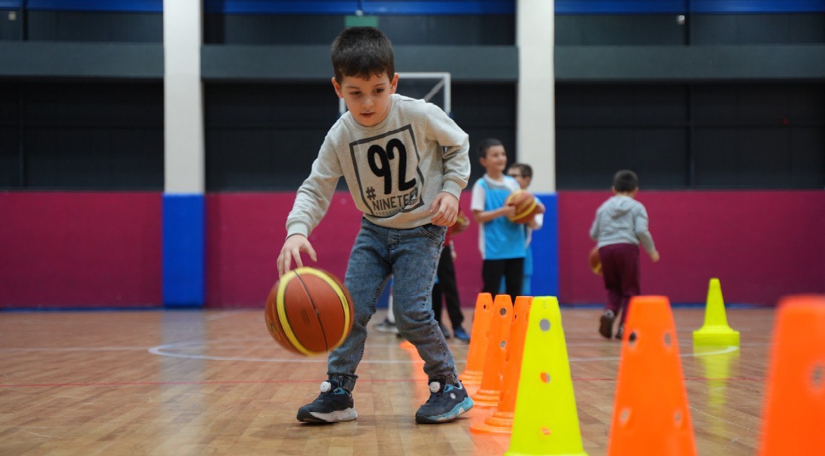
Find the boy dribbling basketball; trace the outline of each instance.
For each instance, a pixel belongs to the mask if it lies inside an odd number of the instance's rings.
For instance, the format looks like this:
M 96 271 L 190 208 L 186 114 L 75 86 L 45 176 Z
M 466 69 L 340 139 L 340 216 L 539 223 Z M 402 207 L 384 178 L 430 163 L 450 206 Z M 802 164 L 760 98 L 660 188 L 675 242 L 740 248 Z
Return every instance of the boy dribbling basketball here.
M 333 422 L 353 420 L 357 417 L 351 392 L 357 379 L 355 371 L 363 356 L 367 323 L 375 311 L 375 303 L 388 278 L 393 275 L 393 305 L 397 328 L 406 339 L 415 345 L 424 362 L 431 396 L 415 415 L 417 423 L 440 423 L 452 421 L 473 407 L 473 403 L 457 377 L 453 356 L 433 316 L 431 294 L 446 229 L 455 222 L 461 190 L 466 187 L 470 172 L 468 136 L 438 106 L 395 94 L 398 78 L 395 72 L 392 46 L 386 36 L 375 28 L 355 27 L 341 32 L 332 45 L 331 55 L 335 76 L 332 81 L 337 95 L 345 100 L 348 110 L 331 128 L 312 167 L 311 174 L 298 190 L 294 206 L 287 219 L 287 238 L 278 257 L 278 270 L 281 275 L 291 269 L 293 260 L 302 267 L 300 252 L 306 252 L 314 262 L 317 255 L 307 238 L 326 212 L 340 176 L 345 178 L 355 204 L 364 216 L 350 256 L 344 281 L 353 299 L 355 314 L 352 331 L 342 345 L 328 354 L 328 380 L 321 384 L 321 393 L 315 401 L 300 408 L 297 417 L 302 422 Z

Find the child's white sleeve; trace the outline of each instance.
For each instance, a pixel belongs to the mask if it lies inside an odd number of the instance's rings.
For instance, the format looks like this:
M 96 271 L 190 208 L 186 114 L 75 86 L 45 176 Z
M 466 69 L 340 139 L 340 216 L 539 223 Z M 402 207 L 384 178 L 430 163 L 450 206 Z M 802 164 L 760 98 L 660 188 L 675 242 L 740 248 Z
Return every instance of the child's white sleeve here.
M 535 226 L 531 229 L 535 231 L 541 229 L 543 225 L 544 218 L 544 214 L 536 214 L 534 218 Z
M 486 194 L 485 190 L 477 181 L 473 187 L 472 191 L 471 208 L 472 211 L 485 211 Z

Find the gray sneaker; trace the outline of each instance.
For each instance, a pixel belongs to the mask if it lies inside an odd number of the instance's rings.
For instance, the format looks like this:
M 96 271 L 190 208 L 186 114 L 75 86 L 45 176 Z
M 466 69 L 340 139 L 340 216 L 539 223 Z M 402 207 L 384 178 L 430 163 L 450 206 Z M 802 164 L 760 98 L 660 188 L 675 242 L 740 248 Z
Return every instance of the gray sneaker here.
M 429 388 L 431 393 L 430 397 L 426 403 L 420 407 L 415 416 L 416 422 L 420 424 L 436 424 L 449 422 L 453 421 L 463 414 L 473 408 L 473 402 L 460 380 L 454 385 L 447 384 L 444 379 L 435 379 L 429 381 Z
M 297 416 L 298 421 L 309 423 L 332 423 L 344 421 L 350 421 L 357 418 L 357 413 L 354 408 L 354 404 L 352 394 L 341 386 L 337 380 L 333 379 L 329 379 L 321 384 L 321 392 L 318 398 L 311 403 L 304 406 L 299 409 Z
M 443 334 L 445 339 L 450 339 L 451 337 L 451 335 L 449 331 L 444 324 L 439 324 L 439 326 Z
M 374 324 L 374 329 L 380 332 L 399 334 L 398 328 L 394 322 L 389 321 L 386 317 L 383 321 L 375 325 Z

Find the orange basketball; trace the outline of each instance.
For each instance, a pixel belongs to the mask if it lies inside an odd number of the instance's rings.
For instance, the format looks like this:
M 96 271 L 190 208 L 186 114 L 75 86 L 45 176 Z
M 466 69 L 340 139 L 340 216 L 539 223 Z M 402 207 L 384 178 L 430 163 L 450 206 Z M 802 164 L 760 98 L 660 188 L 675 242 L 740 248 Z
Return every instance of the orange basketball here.
M 517 190 L 509 195 L 505 201 L 505 205 L 512 205 L 516 207 L 516 213 L 513 217 L 508 217 L 513 223 L 522 224 L 526 224 L 531 222 L 539 210 L 538 202 L 532 194 L 524 190 Z
M 266 300 L 265 319 L 268 330 L 273 339 L 286 349 L 295 353 L 308 356 L 322 354 L 340 346 L 351 331 L 354 313 L 352 300 L 348 291 L 336 277 L 329 273 L 315 268 L 303 267 L 288 272 L 273 286 Z
M 589 265 L 593 273 L 598 275 L 602 273 L 602 267 L 599 255 L 598 247 L 594 247 L 591 251 L 589 255 Z
M 451 235 L 459 234 L 465 231 L 470 226 L 470 221 L 468 217 L 459 209 L 456 219 L 455 223 L 449 227 L 449 231 Z

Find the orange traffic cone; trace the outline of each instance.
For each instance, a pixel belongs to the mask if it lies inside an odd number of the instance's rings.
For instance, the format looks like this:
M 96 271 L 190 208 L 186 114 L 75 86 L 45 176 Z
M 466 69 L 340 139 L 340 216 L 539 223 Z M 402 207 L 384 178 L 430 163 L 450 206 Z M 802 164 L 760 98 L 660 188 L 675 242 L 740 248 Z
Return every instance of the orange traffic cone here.
M 464 371 L 459 377 L 465 385 L 476 385 L 480 384 L 483 371 L 489 333 L 490 317 L 492 313 L 493 303 L 492 297 L 490 293 L 480 293 L 477 298 L 476 306 L 473 318 L 473 322 L 466 366 Z
M 759 456 L 787 455 L 821 455 L 825 449 L 825 373 L 825 296 L 793 296 L 781 300 L 774 329 L 773 344 L 763 415 L 762 435 Z
M 488 417 L 484 422 L 471 426 L 470 431 L 476 433 L 511 434 L 512 430 L 518 387 L 520 376 L 525 342 L 528 325 L 528 317 L 533 297 L 519 296 L 516 300 L 513 316 L 513 322 L 510 332 L 505 359 L 504 375 L 501 393 L 497 406 L 492 416 Z
M 496 407 L 501 394 L 503 371 L 510 329 L 513 319 L 513 308 L 512 301 L 509 295 L 501 294 L 496 296 L 490 321 L 489 339 L 485 359 L 483 373 L 479 390 L 471 396 L 476 407 Z
M 679 346 L 673 318 L 668 298 L 663 296 L 637 296 L 632 298 L 631 309 L 624 327 L 624 332 L 608 451 L 608 455 L 638 455 L 673 456 L 696 455 L 696 450 L 691 419 L 679 353 Z

